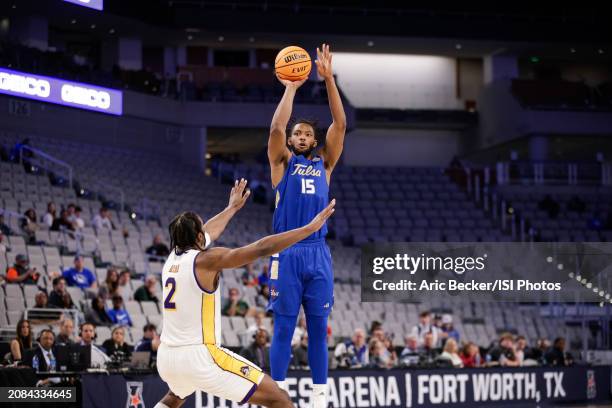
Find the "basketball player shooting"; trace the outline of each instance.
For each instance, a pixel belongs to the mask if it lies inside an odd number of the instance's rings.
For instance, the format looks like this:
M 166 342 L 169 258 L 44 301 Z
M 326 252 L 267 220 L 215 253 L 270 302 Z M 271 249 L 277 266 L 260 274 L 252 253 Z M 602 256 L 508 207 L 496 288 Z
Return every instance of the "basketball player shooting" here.
M 272 120 L 268 146 L 268 154 L 271 170 L 271 179 L 276 201 L 273 223 L 274 232 L 279 233 L 307 225 L 316 214 L 327 206 L 331 174 L 342 152 L 346 126 L 346 119 L 340 95 L 332 73 L 332 55 L 328 45 L 324 44 L 317 51 L 316 65 L 318 73 L 325 81 L 333 121 L 326 134 L 325 144 L 319 152 L 314 152 L 318 145 L 315 123 L 307 120 L 296 120 L 287 136 L 286 132 L 296 91 L 306 80 L 294 82 L 278 78 L 286 88 Z M 272 256 L 270 266 L 270 307 L 274 314 L 274 331 L 270 356 L 272 377 L 282 389 L 287 389 L 286 376 L 291 354 L 291 341 L 301 305 L 306 315 L 308 337 L 308 359 L 312 374 L 313 386 L 311 405 L 315 408 L 327 408 L 328 351 L 327 346 L 327 320 L 333 304 L 333 278 L 331 254 L 325 240 L 327 226 L 322 228 L 286 250 Z
M 179 408 L 188 396 L 197 390 L 228 400 L 276 408 L 294 408 L 287 393 L 280 389 L 275 382 L 253 363 L 221 347 L 221 296 L 220 273 L 224 268 L 235 268 L 281 251 L 311 235 L 321 228 L 334 211 L 335 200 L 326 206 L 305 225 L 282 233 L 265 237 L 249 245 L 235 249 L 219 247 L 208 248 L 212 241 L 219 237 L 233 216 L 245 203 L 249 195 L 245 180 L 241 180 L 232 188 L 228 207 L 204 224 L 199 216 L 192 212 L 184 212 L 176 216 L 169 226 L 171 252 L 162 269 L 163 297 L 163 327 L 157 361 L 158 374 L 168 385 L 170 390 L 154 408 Z

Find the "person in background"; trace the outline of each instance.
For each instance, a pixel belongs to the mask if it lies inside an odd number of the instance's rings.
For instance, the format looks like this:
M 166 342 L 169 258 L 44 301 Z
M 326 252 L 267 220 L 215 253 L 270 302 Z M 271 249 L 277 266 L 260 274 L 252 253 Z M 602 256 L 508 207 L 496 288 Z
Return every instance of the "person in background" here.
M 297 369 L 309 369 L 308 358 L 308 334 L 304 333 L 301 338 L 297 345 L 293 346 L 292 351 L 293 356 L 291 365 Z
M 71 309 L 75 307 L 73 301 L 69 292 L 67 291 L 65 278 L 59 276 L 54 278 L 52 282 L 53 286 L 53 289 L 49 296 L 48 302 L 51 306 L 64 309 Z
M 63 230 L 74 231 L 74 225 L 73 225 L 68 218 L 68 214 L 67 210 L 62 210 L 60 213 L 60 217 L 55 218 L 51 227 L 50 228 L 51 231 L 59 231 Z
M 118 324 L 124 326 L 132 326 L 132 322 L 129 314 L 122 305 L 124 305 L 123 298 L 119 295 L 113 295 L 112 300 L 113 308 L 108 310 L 107 313 L 111 320 L 114 324 Z
M 32 335 L 31 326 L 29 320 L 22 319 L 18 321 L 16 328 L 16 336 L 10 343 L 10 349 L 11 353 L 12 361 L 21 361 L 25 355 L 25 351 L 31 349 L 33 345 L 32 339 Z
M 428 333 L 432 335 L 434 346 L 438 343 L 438 337 L 439 332 L 437 327 L 432 324 L 431 319 L 431 313 L 428 311 L 422 311 L 419 315 L 419 321 L 418 325 L 414 326 L 410 334 L 415 335 L 419 341 L 419 345 L 423 346 L 425 342 L 425 337 Z
M 449 362 L 453 368 L 463 368 L 463 363 L 458 353 L 458 347 L 457 343 L 455 339 L 449 336 L 446 341 L 444 346 L 443 351 L 437 359 L 438 361 Z
M 401 366 L 416 366 L 419 361 L 419 357 L 418 340 L 415 335 L 408 335 L 404 337 L 405 346 L 400 355 L 399 359 Z
M 160 338 L 156 330 L 156 326 L 153 324 L 146 324 L 143 329 L 143 338 L 137 343 L 135 347 L 135 351 L 146 351 L 151 352 L 152 359 L 156 357 L 158 348 L 160 344 Z
M 117 290 L 116 294 L 120 295 L 123 299 L 124 303 L 132 299 L 132 290 L 130 284 L 131 272 L 127 269 L 123 269 L 119 274 L 118 281 Z
M 339 367 L 346 368 L 357 368 L 369 366 L 369 349 L 366 343 L 366 335 L 364 330 L 360 328 L 356 328 L 350 341 L 338 343 L 334 351 L 334 357 L 335 357 Z
M 111 338 L 103 342 L 102 346 L 107 356 L 109 356 L 112 360 L 122 362 L 129 360 L 130 357 L 134 348 L 134 347 L 125 342 L 125 330 L 123 326 L 118 326 L 113 328 Z
M 494 347 L 489 351 L 488 355 L 489 360 L 494 364 L 498 364 L 502 366 L 516 367 L 520 365 L 520 363 L 516 355 L 513 337 L 512 333 L 502 333 L 499 341 L 498 345 Z
M 0 233 L 1 231 L 3 235 L 12 235 L 12 231 L 10 227 L 6 224 L 4 219 L 4 215 L 1 211 L 0 214 Z
M 148 275 L 145 280 L 144 284 L 137 289 L 134 294 L 134 300 L 139 301 L 151 301 L 158 302 L 159 300 L 156 294 L 157 282 L 157 278 L 153 275 Z
M 452 315 L 448 314 L 444 314 L 441 318 L 441 325 L 439 333 L 444 336 L 447 340 L 449 338 L 453 338 L 458 344 L 460 340 L 460 335 L 458 331 L 454 328 Z
M 515 353 L 520 365 L 522 366 L 524 362 L 525 358 L 525 351 L 527 347 L 527 341 L 525 337 L 526 336 L 520 335 L 516 337 L 515 346 Z
M 76 206 L 74 210 L 74 217 L 73 224 L 77 230 L 82 230 L 85 226 L 85 222 L 83 218 L 82 217 L 82 209 L 80 206 Z
M 95 275 L 88 269 L 84 267 L 83 261 L 83 257 L 77 254 L 74 259 L 74 267 L 69 269 L 65 270 L 62 275 L 66 279 L 66 283 L 70 286 L 75 286 L 80 288 L 84 290 L 89 288 L 94 289 L 98 287 Z
M 266 313 L 262 310 L 258 310 L 254 315 L 254 322 L 250 325 L 247 328 L 241 337 L 241 343 L 245 348 L 250 342 L 259 329 L 265 329 L 264 317 L 266 317 Z
M 15 262 L 13 266 L 8 268 L 6 276 L 6 280 L 10 283 L 35 284 L 38 282 L 40 276 L 36 269 L 37 268 L 29 268 L 29 260 L 27 256 L 22 254 L 18 254 L 15 258 Z
M 162 234 L 158 234 L 154 236 L 152 245 L 147 248 L 145 252 L 149 255 L 156 257 L 163 258 L 167 257 L 170 252 L 168 247 L 163 241 Z
M 545 354 L 545 360 L 547 365 L 554 366 L 569 366 L 573 365 L 573 358 L 571 354 L 567 352 L 565 352 L 566 342 L 565 338 L 559 337 L 554 340 L 552 348 Z
M 73 338 L 74 328 L 74 323 L 72 319 L 68 318 L 64 318 L 60 325 L 60 331 L 55 340 L 57 345 L 70 345 L 75 343 Z
M 100 287 L 99 294 L 104 300 L 109 299 L 115 294 L 117 294 L 119 275 L 116 268 L 112 267 L 107 268 L 107 272 L 105 280 L 101 283 Z
M 254 287 L 258 285 L 258 280 L 253 271 L 253 267 L 252 263 L 250 263 L 245 266 L 245 270 L 241 276 L 241 281 L 244 287 Z
M 93 323 L 97 326 L 112 326 L 113 322 L 110 317 L 106 310 L 105 303 L 102 297 L 98 296 L 91 300 L 91 306 L 86 312 L 85 317 L 85 321 Z
M 478 346 L 472 342 L 467 342 L 464 346 L 460 354 L 461 359 L 464 367 L 469 368 L 479 367 L 482 366 L 482 359 L 480 355 L 480 351 Z
M 251 361 L 267 372 L 270 368 L 270 359 L 268 343 L 269 338 L 267 330 L 260 328 L 256 333 L 252 342 L 248 347 L 242 349 L 239 354 L 248 360 Z
M 8 251 L 9 247 L 6 244 L 6 240 L 5 236 L 1 230 L 0 232 L 0 256 L 4 256 L 4 254 Z
M 91 349 L 91 368 L 105 368 L 106 363 L 110 362 L 110 358 L 98 347 L 94 343 L 96 337 L 96 333 L 95 331 L 96 327 L 93 323 L 85 322 L 80 327 L 80 337 L 81 339 L 79 344 L 82 346 L 89 346 Z
M 419 355 L 419 366 L 424 367 L 431 367 L 435 366 L 435 359 L 439 356 L 440 352 L 436 347 L 436 341 L 433 332 L 426 332 L 423 338 L 423 343 L 420 348 Z
M 372 338 L 370 342 L 369 347 L 370 366 L 374 368 L 382 368 L 387 369 L 393 367 L 393 362 L 391 356 L 388 351 L 383 342 L 376 338 Z
M 393 346 L 391 338 L 387 335 L 386 335 L 382 342 L 388 353 L 390 360 L 391 367 L 397 365 L 398 360 L 397 353 L 394 346 Z
M 536 343 L 536 347 L 532 348 L 528 348 L 525 354 L 527 359 L 531 359 L 541 364 L 545 364 L 545 360 L 544 357 L 546 353 L 550 347 L 550 341 L 545 338 L 539 338 Z
M 291 343 L 291 348 L 297 347 L 300 343 L 302 339 L 303 335 L 307 333 L 306 318 L 302 315 L 301 314 L 296 325 Z
M 35 211 L 33 208 L 29 208 L 24 214 L 24 216 L 21 220 L 21 228 L 25 236 L 27 243 L 34 244 L 36 243 L 36 231 L 38 231 L 39 227 L 37 220 L 37 216 Z
M 268 285 L 262 285 L 258 287 L 258 294 L 256 297 L 255 301 L 255 305 L 256 307 L 264 310 L 267 309 L 268 303 L 269 305 L 270 294 L 270 290 Z
M 105 229 L 110 231 L 115 229 L 110 217 L 110 213 L 109 209 L 105 207 L 101 207 L 98 214 L 92 219 L 92 225 L 98 234 Z
M 55 335 L 51 329 L 44 329 L 40 332 L 38 343 L 27 354 L 27 364 L 37 372 L 42 372 L 55 371 L 57 367 L 55 355 Z M 50 384 L 59 382 L 59 379 L 43 378 L 37 382 L 36 386 L 45 386 Z
M 266 262 L 262 267 L 262 271 L 258 277 L 258 283 L 261 287 L 262 286 L 264 285 L 269 286 L 270 277 L 269 274 L 269 266 Z
M 229 293 L 229 297 L 227 301 L 222 310 L 222 314 L 226 316 L 238 316 L 245 317 L 249 311 L 249 306 L 247 302 L 240 297 L 240 291 L 236 288 L 230 288 Z
M 42 219 L 42 223 L 48 228 L 52 227 L 53 223 L 57 216 L 56 213 L 56 206 L 54 202 L 48 202 L 47 207 L 47 212 L 43 215 Z

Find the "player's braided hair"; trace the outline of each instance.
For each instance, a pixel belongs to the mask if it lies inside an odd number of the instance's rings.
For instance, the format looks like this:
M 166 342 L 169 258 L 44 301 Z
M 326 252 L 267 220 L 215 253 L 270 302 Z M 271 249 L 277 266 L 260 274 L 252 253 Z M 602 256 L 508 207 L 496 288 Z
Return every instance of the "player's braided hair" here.
M 200 218 L 196 213 L 189 211 L 178 214 L 169 224 L 170 246 L 171 250 L 174 250 L 177 254 L 185 251 L 191 248 L 195 248 L 203 250 L 198 244 L 198 234 L 202 232 L 203 228 L 203 225 Z

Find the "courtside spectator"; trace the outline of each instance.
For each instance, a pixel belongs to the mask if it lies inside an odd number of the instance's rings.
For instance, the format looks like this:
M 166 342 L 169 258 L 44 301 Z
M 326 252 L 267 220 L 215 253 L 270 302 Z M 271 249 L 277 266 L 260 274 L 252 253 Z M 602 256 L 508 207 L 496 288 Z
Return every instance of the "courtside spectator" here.
M 419 366 L 426 367 L 431 367 L 435 366 L 435 361 L 440 354 L 440 350 L 436 348 L 436 342 L 434 336 L 432 332 L 426 332 L 423 338 L 423 343 L 420 348 L 419 355 Z
M 137 343 L 135 347 L 135 351 L 146 351 L 151 352 L 152 358 L 156 357 L 157 351 L 160 344 L 160 338 L 156 330 L 156 326 L 153 324 L 146 324 L 143 329 L 143 338 Z
M 516 337 L 515 348 L 515 353 L 519 362 L 520 366 L 521 364 L 522 366 L 525 359 L 525 350 L 527 346 L 527 341 L 525 337 L 525 336 L 520 335 Z
M 1 231 L 3 235 L 10 235 L 12 234 L 12 230 L 11 229 L 5 222 L 4 217 L 4 215 L 1 211 L 0 213 L 0 233 Z
M 69 269 L 65 270 L 62 275 L 66 280 L 67 286 L 74 286 L 78 287 L 82 289 L 97 289 L 97 285 L 96 278 L 92 271 L 84 267 L 83 260 L 82 256 L 76 255 L 74 259 L 74 267 Z
M 154 236 L 152 245 L 147 248 L 145 252 L 149 255 L 162 258 L 163 257 L 167 257 L 170 253 L 169 249 L 167 245 L 163 243 L 163 240 L 161 234 L 158 234 Z
M 513 339 L 513 335 L 509 333 L 502 333 L 498 345 L 489 350 L 488 356 L 490 363 L 494 364 L 498 364 L 501 366 L 506 366 L 515 367 L 520 365 L 520 362 L 517 357 L 515 351 Z
M 446 361 L 450 363 L 454 368 L 463 368 L 463 363 L 458 353 L 458 347 L 457 343 L 455 339 L 451 337 L 447 339 L 444 346 L 443 351 L 438 358 L 438 360 L 443 362 Z
M 92 225 L 98 234 L 103 229 L 111 230 L 115 229 L 113 224 L 110 218 L 110 211 L 105 207 L 101 207 L 99 212 L 92 220 Z
M 124 326 L 132 326 L 132 322 L 128 312 L 125 310 L 124 305 L 123 299 L 119 294 L 112 296 L 112 301 L 113 307 L 107 311 L 109 317 L 114 324 L 118 324 Z
M 31 244 L 36 244 L 36 231 L 38 231 L 39 227 L 37 220 L 37 216 L 35 210 L 30 208 L 24 213 L 24 217 L 21 220 L 21 228 L 25 236 L 27 242 Z
M 60 217 L 55 218 L 52 225 L 50 229 L 52 231 L 60 231 L 65 229 L 66 230 L 74 231 L 74 227 L 73 225 L 68 218 L 68 213 L 65 209 L 60 212 Z
M 116 294 L 120 295 L 123 299 L 124 303 L 132 299 L 132 290 L 130 286 L 130 282 L 131 274 L 128 269 L 124 269 L 119 273 L 117 289 Z
M 53 223 L 57 216 L 56 213 L 57 212 L 55 203 L 53 202 L 48 202 L 47 207 L 47 212 L 43 215 L 42 219 L 42 223 L 48 228 L 52 227 Z
M 223 315 L 232 317 L 237 316 L 245 317 L 249 311 L 249 305 L 245 300 L 240 297 L 240 291 L 236 288 L 231 288 L 229 291 L 229 297 L 224 306 L 222 310 Z
M 369 349 L 366 343 L 366 335 L 364 330 L 360 328 L 356 328 L 350 341 L 342 342 L 337 345 L 334 352 L 334 357 L 338 363 L 338 367 L 345 368 L 357 368 L 369 366 Z
M 27 256 L 22 254 L 18 254 L 15 258 L 15 262 L 13 266 L 7 269 L 6 280 L 10 283 L 36 284 L 40 276 L 36 269 L 37 268 L 29 268 L 29 260 Z
M 464 346 L 460 354 L 461 359 L 464 367 L 469 368 L 478 367 L 482 366 L 482 359 L 480 355 L 480 351 L 478 346 L 472 342 L 467 342 Z
M 536 343 L 536 347 L 530 347 L 525 351 L 526 359 L 531 359 L 541 364 L 545 364 L 544 356 L 550 347 L 550 340 L 543 338 L 539 338 Z
M 565 338 L 559 337 L 554 340 L 552 348 L 545 354 L 545 360 L 547 365 L 556 366 L 569 366 L 573 365 L 573 357 L 569 352 L 565 352 L 566 343 Z
M 17 323 L 16 330 L 16 336 L 10 343 L 10 347 L 12 362 L 21 361 L 25 355 L 25 351 L 31 349 L 33 345 L 32 339 L 32 335 L 31 326 L 29 320 L 22 319 Z
M 86 310 L 85 317 L 85 321 L 94 323 L 97 326 L 109 326 L 113 324 L 113 322 L 108 314 L 105 306 L 105 302 L 102 297 L 98 296 L 91 300 L 91 306 Z
M 91 359 L 90 368 L 105 368 L 106 363 L 110 361 L 110 358 L 98 347 L 94 343 L 96 337 L 95 324 L 88 322 L 81 324 L 80 331 L 80 345 L 87 346 L 91 348 Z
M 419 357 L 418 340 L 415 335 L 407 335 L 404 340 L 405 346 L 400 355 L 399 359 L 402 366 L 416 366 L 419 361 Z
M 257 365 L 265 371 L 269 371 L 270 367 L 270 359 L 268 343 L 268 334 L 266 330 L 260 327 L 256 333 L 251 344 L 247 347 L 242 349 L 239 354 Z
M 55 335 L 51 329 L 43 329 L 40 334 L 37 344 L 28 353 L 27 364 L 38 372 L 56 371 L 57 366 L 54 350 L 55 340 Z M 43 378 L 42 380 L 38 381 L 37 386 L 58 382 L 59 381 L 54 381 L 48 378 Z
M 148 275 L 145 280 L 144 284 L 137 289 L 134 294 L 134 300 L 139 301 L 151 301 L 158 302 L 159 300 L 156 295 L 157 279 L 154 275 Z
M 304 333 L 301 338 L 298 344 L 292 347 L 292 352 L 293 356 L 292 361 L 292 366 L 297 369 L 309 369 L 308 356 L 308 334 Z
M 123 362 L 128 360 L 132 353 L 134 347 L 125 342 L 125 330 L 123 326 L 116 326 L 112 331 L 111 338 L 102 343 L 102 347 L 107 355 L 114 361 Z
M 74 323 L 72 319 L 68 318 L 64 318 L 60 325 L 60 329 L 59 333 L 56 338 L 56 345 L 70 345 L 75 343 L 73 336 L 74 332 Z
M 48 302 L 50 306 L 65 309 L 71 309 L 75 306 L 72 299 L 70 293 L 66 289 L 66 283 L 65 278 L 59 276 L 54 278 L 52 282 L 53 286 L 53 289 L 50 294 Z
M 370 342 L 369 350 L 369 354 L 370 366 L 374 368 L 383 368 L 387 369 L 393 367 L 393 361 L 391 356 L 388 350 L 385 346 L 384 343 L 376 338 L 373 338 Z
M 419 315 L 419 323 L 415 326 L 413 328 L 410 334 L 411 334 L 417 337 L 420 347 L 425 343 L 425 337 L 427 334 L 431 334 L 433 338 L 433 343 L 435 346 L 438 342 L 438 328 L 433 325 L 431 319 L 431 313 L 428 311 L 422 311 Z

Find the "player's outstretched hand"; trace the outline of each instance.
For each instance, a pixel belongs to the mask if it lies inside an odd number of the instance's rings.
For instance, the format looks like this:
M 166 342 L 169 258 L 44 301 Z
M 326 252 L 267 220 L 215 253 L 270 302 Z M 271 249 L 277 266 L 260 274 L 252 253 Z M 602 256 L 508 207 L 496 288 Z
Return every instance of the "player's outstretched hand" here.
M 236 210 L 240 210 L 244 205 L 250 195 L 250 190 L 246 189 L 247 181 L 243 178 L 235 181 L 235 184 L 230 193 L 229 203 L 228 206 Z
M 293 81 L 282 79 L 277 75 L 276 75 L 278 80 L 287 88 L 291 88 L 296 89 L 298 88 L 306 82 L 308 78 L 298 81 Z
M 328 205 L 328 206 L 315 216 L 311 222 L 307 225 L 314 231 L 318 231 L 324 225 L 326 221 L 335 211 L 334 207 L 336 203 L 336 201 L 334 198 Z
M 317 71 L 319 76 L 324 79 L 330 79 L 333 77 L 332 62 L 332 54 L 328 44 L 322 44 L 321 48 L 317 48 L 317 59 L 314 61 L 317 67 Z

